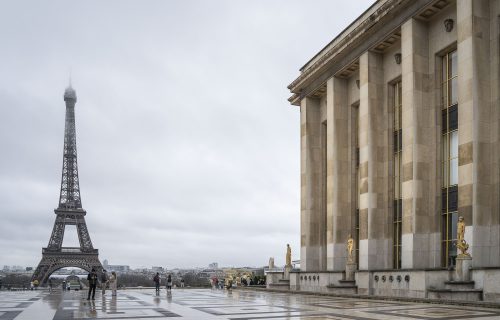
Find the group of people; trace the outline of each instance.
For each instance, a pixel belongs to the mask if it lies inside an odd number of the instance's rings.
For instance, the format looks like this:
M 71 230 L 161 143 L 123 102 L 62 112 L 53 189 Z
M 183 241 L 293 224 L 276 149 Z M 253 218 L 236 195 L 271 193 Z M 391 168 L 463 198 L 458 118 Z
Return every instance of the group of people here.
M 39 282 L 36 278 L 35 280 L 30 282 L 30 290 L 37 290 L 37 289 L 39 285 Z
M 111 272 L 111 276 L 108 275 L 106 270 L 104 268 L 100 276 L 100 280 L 102 291 L 102 296 L 105 296 L 106 288 L 109 284 L 109 287 L 112 291 L 112 296 L 116 296 L 117 288 L 117 276 L 115 272 Z M 88 296 L 87 300 L 91 300 L 89 299 L 95 300 L 95 292 L 99 281 L 98 280 L 99 278 L 95 269 L 93 267 L 87 278 L 89 282 L 89 287 Z
M 153 281 L 155 284 L 155 289 L 156 295 L 159 295 L 160 291 L 161 279 L 159 272 L 158 271 L 154 277 L 153 276 Z M 166 283 L 167 294 L 171 292 L 172 286 L 172 278 L 170 274 L 167 276 Z M 184 283 L 183 278 L 181 281 L 181 285 L 183 288 Z

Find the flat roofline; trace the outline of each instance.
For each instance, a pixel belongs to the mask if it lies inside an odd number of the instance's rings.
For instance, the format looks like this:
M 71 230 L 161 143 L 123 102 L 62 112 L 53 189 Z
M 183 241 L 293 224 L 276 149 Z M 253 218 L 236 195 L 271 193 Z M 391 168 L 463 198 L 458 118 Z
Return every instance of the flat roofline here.
M 298 70 L 302 72 L 306 67 L 309 64 L 325 50 L 333 43 L 338 39 L 342 37 L 347 31 L 347 30 L 357 22 L 368 12 L 382 0 L 377 0 L 370 6 L 353 21 L 346 27 L 333 39 L 327 44 L 311 58 Z

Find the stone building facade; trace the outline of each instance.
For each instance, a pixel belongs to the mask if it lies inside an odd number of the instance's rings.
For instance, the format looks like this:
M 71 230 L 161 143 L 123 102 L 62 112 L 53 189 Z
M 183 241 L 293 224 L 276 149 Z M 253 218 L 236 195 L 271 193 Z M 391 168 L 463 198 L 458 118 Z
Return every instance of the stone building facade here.
M 499 62 L 500 0 L 378 0 L 299 70 L 300 74 L 288 87 L 291 91 L 290 104 L 300 107 L 301 145 L 301 269 L 290 272 L 289 289 L 296 290 L 437 298 L 500 300 L 500 191 Z M 464 286 L 453 286 L 456 249 L 456 224 L 459 216 L 463 216 L 467 225 L 465 235 L 472 258 L 471 281 Z M 356 281 L 347 282 L 345 272 L 347 255 L 346 242 L 350 235 L 355 240 Z

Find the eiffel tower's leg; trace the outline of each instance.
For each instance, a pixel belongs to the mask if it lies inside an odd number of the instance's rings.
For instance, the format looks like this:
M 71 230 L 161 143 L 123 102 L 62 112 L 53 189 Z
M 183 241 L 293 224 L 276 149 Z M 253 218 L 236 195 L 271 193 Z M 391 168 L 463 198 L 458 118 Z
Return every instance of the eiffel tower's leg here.
M 53 259 L 43 256 L 42 259 L 35 270 L 35 271 L 32 276 L 31 281 L 38 280 L 40 285 L 45 285 L 48 279 L 49 274 L 50 276 L 49 270 L 53 268 L 54 263 Z
M 77 231 L 79 239 L 80 245 L 80 249 L 84 252 L 88 251 L 93 249 L 93 246 L 88 231 L 84 217 L 83 216 L 77 220 Z
M 90 272 L 91 269 L 95 269 L 98 273 L 102 272 L 102 265 L 99 260 L 97 252 L 88 254 L 77 253 L 69 255 L 56 252 L 44 253 L 41 261 L 32 276 L 32 282 L 36 279 L 39 281 L 40 285 L 45 285 L 48 279 L 53 272 L 64 267 L 77 267 Z
M 59 250 L 62 246 L 64 235 L 65 228 L 65 224 L 64 217 L 58 215 L 56 219 L 48 246 L 49 251 L 50 250 Z

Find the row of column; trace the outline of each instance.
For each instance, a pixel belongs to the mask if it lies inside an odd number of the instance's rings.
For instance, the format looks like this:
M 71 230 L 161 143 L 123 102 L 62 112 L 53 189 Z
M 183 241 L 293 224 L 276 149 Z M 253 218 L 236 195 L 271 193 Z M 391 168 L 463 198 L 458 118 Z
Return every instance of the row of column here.
M 326 100 L 326 125 L 321 119 L 319 99 L 307 97 L 301 100 L 301 266 L 303 271 L 344 270 L 346 258 L 346 240 L 355 230 L 354 213 L 359 205 L 359 257 L 358 266 L 360 270 L 392 269 L 392 191 L 391 187 L 392 125 L 390 115 L 392 106 L 388 98 L 388 84 L 384 82 L 383 55 L 366 51 L 359 59 L 359 103 L 357 126 L 352 122 L 352 107 L 348 105 L 347 80 L 333 77 L 327 81 Z M 466 240 L 470 243 L 474 266 L 500 266 L 499 189 L 499 93 L 499 1 L 457 0 L 458 103 L 459 125 L 459 215 L 464 216 L 467 223 Z M 440 76 L 436 69 L 439 52 L 430 52 L 428 28 L 425 22 L 411 19 L 401 26 L 401 73 L 403 93 L 402 105 L 402 195 L 403 199 L 402 238 L 402 268 L 432 268 L 441 266 L 440 157 Z M 359 127 L 359 168 L 353 160 L 354 127 Z M 359 169 L 359 180 L 353 175 Z

